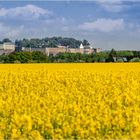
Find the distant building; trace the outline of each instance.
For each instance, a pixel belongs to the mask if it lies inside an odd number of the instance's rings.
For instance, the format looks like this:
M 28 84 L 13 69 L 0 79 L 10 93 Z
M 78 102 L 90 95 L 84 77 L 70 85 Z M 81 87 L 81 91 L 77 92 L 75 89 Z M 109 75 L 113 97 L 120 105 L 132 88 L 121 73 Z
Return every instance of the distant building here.
M 80 44 L 79 48 L 69 48 L 69 46 L 63 46 L 59 45 L 56 47 L 51 48 L 47 47 L 41 48 L 22 48 L 22 51 L 31 52 L 35 51 L 39 51 L 49 56 L 52 55 L 54 56 L 60 53 L 67 53 L 65 52 L 74 53 L 88 54 L 97 53 L 101 51 L 101 49 L 97 48 L 93 48 L 88 45 L 89 46 L 83 46 L 83 44 Z
M 15 44 L 11 43 L 12 42 L 8 42 L 6 43 L 0 44 L 0 55 L 5 54 L 9 54 L 15 51 Z
M 43 53 L 46 54 L 46 48 L 28 48 L 22 47 L 21 51 L 26 52 L 33 52 L 38 51 Z
M 55 56 L 56 55 L 60 53 L 63 53 L 67 52 L 67 47 L 63 46 L 64 47 L 61 47 L 57 48 L 59 47 L 55 48 L 46 48 L 46 53 L 48 56 L 51 55 Z
M 3 43 L 3 46 L 4 50 L 13 50 L 14 52 L 15 48 L 15 44 L 13 43 L 7 42 L 9 43 Z
M 81 43 L 79 48 L 82 49 L 84 49 L 84 47 L 82 43 Z
M 100 48 L 93 48 L 95 53 L 97 53 L 101 52 L 102 49 Z

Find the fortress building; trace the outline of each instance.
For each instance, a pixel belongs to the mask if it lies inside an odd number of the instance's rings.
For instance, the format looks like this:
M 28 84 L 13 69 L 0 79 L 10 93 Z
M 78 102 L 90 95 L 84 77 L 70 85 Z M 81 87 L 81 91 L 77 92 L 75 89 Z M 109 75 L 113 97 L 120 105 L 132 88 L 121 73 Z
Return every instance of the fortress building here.
M 56 47 L 51 48 L 47 47 L 41 48 L 22 48 L 22 51 L 32 52 L 35 51 L 40 51 L 49 56 L 52 55 L 54 56 L 60 53 L 67 53 L 65 52 L 71 53 L 75 53 L 88 54 L 97 53 L 101 51 L 101 49 L 99 48 L 92 48 L 92 47 L 88 45 L 89 46 L 83 46 L 83 44 L 80 44 L 79 48 L 71 48 L 68 46 L 63 46 L 59 45 Z

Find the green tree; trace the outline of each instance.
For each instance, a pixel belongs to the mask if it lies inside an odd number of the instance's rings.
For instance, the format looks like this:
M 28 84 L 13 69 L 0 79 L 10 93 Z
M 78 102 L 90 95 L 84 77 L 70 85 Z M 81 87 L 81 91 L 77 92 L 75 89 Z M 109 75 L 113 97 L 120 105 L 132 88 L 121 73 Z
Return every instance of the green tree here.
M 8 38 L 4 38 L 2 41 L 2 43 L 4 43 L 13 42 Z
M 128 50 L 124 51 L 118 51 L 116 52 L 117 56 L 121 57 L 125 57 L 134 56 L 133 52 L 131 51 L 126 51 Z
M 78 48 L 82 42 L 82 41 L 74 39 L 74 38 L 58 37 L 50 37 L 52 38 L 44 37 L 46 38 L 38 39 L 40 38 L 25 39 L 16 41 L 16 45 L 17 43 L 19 48 L 24 47 L 32 47 L 30 48 L 35 47 L 57 47 L 59 45 L 72 47 L 70 48 Z M 89 41 L 85 41 L 87 45 L 87 43 Z
M 41 52 L 37 51 L 36 52 L 32 52 L 32 57 L 33 61 L 35 61 L 39 63 L 42 62 L 47 62 L 47 56 Z
M 8 55 L 9 60 L 8 58 L 9 62 L 10 63 L 14 63 L 14 62 L 16 59 L 16 55 L 11 53 L 11 54 Z
M 136 57 L 138 58 L 134 58 L 129 61 L 130 62 L 140 62 L 140 58 Z
M 90 45 L 88 41 L 84 39 L 83 42 L 84 47 L 85 46 Z
M 16 58 L 16 60 L 20 61 L 22 63 L 31 63 L 32 59 L 32 57 L 31 52 L 17 52 L 16 54 L 15 52 Z
M 112 49 L 109 54 L 107 60 L 107 62 L 114 62 L 114 59 L 113 58 L 117 56 L 117 54 L 115 50 L 116 49 Z

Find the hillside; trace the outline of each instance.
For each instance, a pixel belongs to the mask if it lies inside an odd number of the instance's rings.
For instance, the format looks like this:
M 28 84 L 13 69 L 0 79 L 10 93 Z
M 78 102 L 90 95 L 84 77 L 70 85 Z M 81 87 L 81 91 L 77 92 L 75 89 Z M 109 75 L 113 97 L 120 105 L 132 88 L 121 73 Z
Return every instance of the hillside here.
M 52 47 L 57 47 L 59 45 L 72 47 L 70 48 L 78 48 L 82 42 L 84 46 L 85 45 L 89 45 L 89 42 L 86 40 L 80 41 L 82 40 L 77 40 L 73 38 L 61 37 L 50 37 L 52 38 L 47 37 L 45 38 L 40 39 L 38 38 L 27 39 L 17 40 L 15 41 L 16 45 L 20 47 L 26 47 L 30 48 L 29 47 L 33 48 L 46 47 L 46 46 L 51 48 Z

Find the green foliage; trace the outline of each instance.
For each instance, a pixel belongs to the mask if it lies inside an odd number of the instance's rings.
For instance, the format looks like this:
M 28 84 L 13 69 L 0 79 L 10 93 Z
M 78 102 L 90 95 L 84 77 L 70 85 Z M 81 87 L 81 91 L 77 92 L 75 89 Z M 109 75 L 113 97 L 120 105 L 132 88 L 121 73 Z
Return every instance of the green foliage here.
M 114 57 L 118 56 L 117 55 L 117 53 L 113 48 L 110 52 L 106 61 L 109 62 L 114 62 Z
M 126 57 L 130 56 L 134 56 L 133 52 L 131 51 L 117 51 L 116 54 L 117 56 L 121 57 L 125 56 Z
M 135 57 L 139 57 L 140 59 L 140 51 L 133 51 L 133 56 Z
M 22 63 L 30 63 L 30 62 L 32 59 L 32 54 L 29 52 L 18 52 L 14 54 L 15 58 L 14 62 L 17 60 Z
M 83 44 L 84 46 L 89 45 L 90 45 L 88 41 L 87 40 L 83 40 Z
M 41 52 L 15 52 L 17 53 L 12 53 L 8 55 L 1 55 L 0 58 L 0 62 L 5 63 L 41 63 L 41 62 L 43 63 L 47 62 L 47 56 Z
M 117 52 L 114 50 L 116 49 L 112 49 L 109 54 L 109 56 L 115 56 L 113 57 L 117 56 Z
M 37 61 L 38 63 L 43 62 L 47 62 L 47 56 L 41 52 L 37 51 L 36 52 L 32 52 L 32 59 L 33 61 Z
M 107 57 L 108 57 L 108 53 L 106 52 L 100 52 L 102 53 L 94 54 L 89 54 L 73 53 L 61 53 L 55 56 L 49 56 L 49 61 L 52 62 L 67 62 L 65 63 L 69 62 L 73 62 L 78 63 L 78 62 L 82 63 L 85 62 L 89 63 L 90 61 L 90 63 L 95 62 L 105 62 Z
M 122 58 L 120 58 L 115 61 L 117 62 L 124 62 Z
M 53 38 L 45 37 L 47 38 L 39 39 L 38 38 L 30 39 L 16 40 L 15 43 L 19 48 L 24 47 L 30 48 L 28 47 L 34 48 L 32 47 L 36 48 L 43 47 L 48 47 L 52 48 L 53 47 L 57 47 L 59 45 L 72 47 L 70 48 L 78 48 L 82 42 L 83 43 L 86 45 L 89 45 L 89 42 L 87 40 L 83 40 L 83 42 L 79 40 L 77 40 L 73 38 L 68 38 L 64 37 L 66 38 L 60 37 L 51 37 Z
M 130 62 L 140 62 L 140 58 L 136 57 L 138 58 L 134 58 L 129 61 Z
M 94 57 L 96 63 L 97 62 L 105 62 L 109 55 L 109 53 L 107 52 L 98 52 L 100 53 L 96 53 Z
M 2 41 L 2 43 L 13 42 L 8 38 L 4 38 Z
M 9 63 L 14 63 L 15 59 L 16 61 L 16 56 L 13 54 L 9 54 L 8 59 Z
M 23 52 L 20 50 L 17 51 L 8 55 L 0 55 L 0 63 L 54 63 L 52 62 L 61 63 L 82 63 L 87 62 L 85 63 L 102 62 L 140 62 L 140 52 L 138 51 L 115 51 L 113 48 L 111 51 L 95 53 L 91 54 L 71 53 L 60 53 L 55 56 L 52 55 L 48 56 L 47 56 L 41 52 L 37 51 L 33 52 Z M 58 37 L 60 38 L 54 37 L 53 36 L 53 40 L 57 41 L 64 38 Z M 31 38 L 32 42 L 39 42 L 39 39 L 38 41 L 35 39 L 36 40 L 32 39 Z M 23 43 L 27 41 L 28 43 L 28 40 L 24 39 L 23 38 Z M 49 39 L 50 38 L 45 38 L 44 41 L 48 41 Z M 18 43 L 18 41 L 15 42 Z M 84 42 L 86 42 L 85 40 Z

